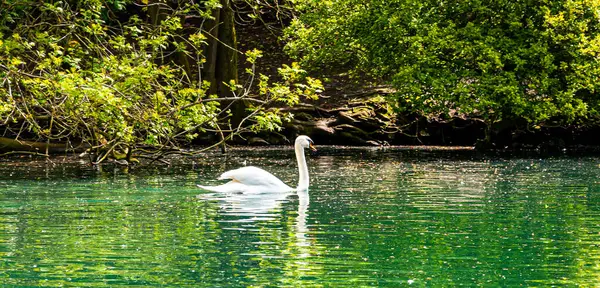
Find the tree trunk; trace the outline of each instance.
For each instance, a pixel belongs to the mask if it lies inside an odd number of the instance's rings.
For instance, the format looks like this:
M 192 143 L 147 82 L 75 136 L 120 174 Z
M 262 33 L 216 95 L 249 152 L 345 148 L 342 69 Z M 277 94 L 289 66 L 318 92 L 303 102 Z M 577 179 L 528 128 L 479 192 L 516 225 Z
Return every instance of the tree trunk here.
M 220 18 L 221 22 L 218 31 L 220 42 L 218 45 L 217 66 L 217 72 L 216 79 L 218 83 L 218 92 L 220 97 L 227 97 L 234 96 L 230 88 L 224 85 L 233 79 L 237 84 L 238 80 L 237 64 L 238 60 L 237 43 L 236 34 L 234 24 L 234 17 L 233 12 L 230 6 L 230 0 L 220 0 L 223 7 L 220 11 Z
M 206 21 L 204 30 L 207 31 L 208 44 L 205 50 L 206 63 L 203 68 L 203 79 L 211 83 L 209 94 L 215 94 L 221 97 L 233 97 L 235 93 L 227 85 L 232 80 L 238 83 L 238 56 L 237 43 L 234 19 L 234 12 L 231 6 L 231 0 L 220 0 L 222 8 L 213 12 L 214 20 Z M 231 124 L 234 129 L 239 125 L 246 115 L 246 110 L 247 104 L 242 101 L 237 101 L 234 103 L 222 103 L 223 107 L 229 106 L 232 113 Z
M 226 84 L 232 80 L 238 83 L 238 73 L 237 69 L 238 63 L 238 59 L 237 42 L 234 21 L 234 13 L 231 7 L 231 0 L 221 0 L 222 9 L 220 9 L 220 17 L 221 23 L 219 27 L 219 38 L 221 41 L 218 46 L 217 65 L 217 73 L 216 77 L 217 85 L 217 92 L 220 97 L 230 97 L 234 96 L 232 91 Z M 242 101 L 237 101 L 231 105 L 232 115 L 231 123 L 233 127 L 237 127 L 246 115 L 246 108 L 247 104 Z
M 222 9 L 217 9 L 212 12 L 213 19 L 206 20 L 206 28 L 204 28 L 207 34 L 207 44 L 205 49 L 204 54 L 206 61 L 202 70 L 203 78 L 205 81 L 209 81 L 211 85 L 208 92 L 209 95 L 214 94 L 218 94 L 217 87 L 218 89 L 217 80 L 217 60 L 219 44 L 218 40 L 220 35 L 219 36 L 220 10 Z

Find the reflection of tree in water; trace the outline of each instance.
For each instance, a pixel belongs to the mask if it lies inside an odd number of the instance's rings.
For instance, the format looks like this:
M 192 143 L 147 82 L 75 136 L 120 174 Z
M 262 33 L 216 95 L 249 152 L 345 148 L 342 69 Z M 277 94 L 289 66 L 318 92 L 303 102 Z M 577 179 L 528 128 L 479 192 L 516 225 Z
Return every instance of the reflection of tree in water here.
M 600 194 L 597 165 L 593 159 L 584 160 L 560 159 L 467 160 L 403 159 L 396 154 L 383 160 L 377 156 L 355 155 L 350 157 L 322 156 L 314 160 L 314 190 L 325 191 L 311 207 L 314 222 L 321 223 L 313 228 L 328 235 L 319 234 L 319 242 L 325 252 L 319 259 L 327 263 L 326 267 L 338 267 L 339 271 L 329 271 L 330 277 L 343 277 L 346 268 L 362 275 L 358 267 L 377 266 L 378 277 L 385 279 L 428 279 L 430 284 L 455 283 L 522 285 L 533 282 L 548 285 L 570 283 L 596 283 L 591 275 L 598 274 L 599 267 L 593 264 L 600 248 L 589 242 L 598 238 L 600 229 L 597 225 Z M 478 271 L 470 276 L 456 271 Z M 379 283 L 372 279 L 362 279 L 363 283 Z M 573 269 L 575 262 L 583 268 Z
M 175 175 L 161 174 L 161 170 L 135 177 L 107 171 L 81 175 L 80 179 L 54 178 L 43 170 L 39 180 L 22 183 L 0 181 L 0 283 L 18 286 L 58 286 L 73 283 L 84 286 L 100 283 L 116 286 L 121 284 L 191 286 L 316 286 L 341 285 L 402 287 L 409 279 L 422 286 L 520 286 L 596 285 L 599 276 L 600 194 L 597 159 L 573 159 L 466 161 L 402 158 L 401 154 L 382 157 L 366 153 L 362 155 L 321 156 L 308 159 L 313 182 L 310 195 L 289 193 L 282 199 L 258 199 L 200 200 L 191 196 L 200 193 L 194 188 L 199 177 L 212 178 L 222 167 L 204 171 L 204 177 L 184 169 Z M 294 175 L 294 167 L 286 168 L 278 173 Z
M 237 200 L 224 203 L 183 199 L 177 195 L 187 182 L 192 187 L 196 176 L 186 174 L 177 176 L 176 180 L 168 176 L 137 177 L 128 175 L 103 174 L 93 180 L 75 179 L 68 181 L 51 179 L 4 187 L 0 197 L 0 259 L 4 263 L 0 273 L 0 282 L 5 284 L 61 286 L 76 281 L 83 286 L 98 282 L 109 285 L 132 284 L 145 286 L 158 285 L 191 285 L 202 283 L 209 285 L 266 285 L 270 283 L 282 283 L 292 275 L 289 271 L 298 265 L 295 260 L 317 254 L 311 250 L 311 241 L 306 223 L 308 204 L 300 196 L 297 203 L 293 194 L 242 201 Z M 255 220 L 235 222 L 234 218 Z M 175 189 L 167 192 L 162 189 Z
M 407 207 L 407 211 L 397 211 L 393 228 L 406 239 L 397 241 L 396 246 L 407 248 L 396 250 L 397 254 L 403 254 L 410 271 L 427 271 L 430 279 L 443 279 L 448 276 L 455 277 L 456 283 L 492 283 L 510 285 L 528 283 L 522 281 L 535 281 L 548 284 L 581 283 L 573 280 L 581 270 L 598 274 L 598 266 L 590 265 L 594 258 L 582 259 L 580 255 L 599 254 L 596 246 L 585 244 L 585 239 L 593 235 L 596 239 L 600 228 L 586 214 L 598 215 L 588 203 L 593 200 L 595 193 L 589 193 L 590 187 L 598 187 L 596 164 L 589 162 L 578 162 L 577 167 L 565 167 L 562 160 L 512 160 L 508 161 L 470 162 L 413 162 L 398 169 L 398 189 L 394 193 L 397 204 L 392 207 Z M 446 275 L 446 271 L 468 270 L 479 266 L 476 279 L 460 279 L 458 275 Z M 432 269 L 428 259 L 441 259 L 440 270 Z M 387 203 L 368 198 L 371 206 L 378 206 L 385 210 Z M 585 269 L 573 270 L 573 261 L 586 264 Z M 390 211 L 381 214 L 395 215 Z M 387 232 L 384 224 L 382 234 Z M 591 283 L 589 278 L 582 283 Z M 367 238 L 365 242 L 377 240 Z

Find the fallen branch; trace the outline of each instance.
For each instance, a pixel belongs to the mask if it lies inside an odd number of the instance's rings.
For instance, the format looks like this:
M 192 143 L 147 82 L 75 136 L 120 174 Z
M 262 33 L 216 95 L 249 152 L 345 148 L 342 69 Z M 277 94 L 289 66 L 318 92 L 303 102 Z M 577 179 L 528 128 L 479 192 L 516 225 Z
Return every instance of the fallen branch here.
M 0 154 L 0 158 L 1 157 L 12 155 L 31 155 L 36 156 L 49 157 L 49 155 L 41 153 L 28 151 L 12 151 L 8 152 Z
M 74 147 L 69 143 L 56 143 L 40 142 L 21 140 L 11 139 L 13 138 L 0 137 L 0 151 L 21 151 L 32 152 L 47 151 L 49 154 L 62 153 L 70 151 L 75 152 L 82 152 L 86 150 L 86 146 L 81 144 Z M 39 154 L 46 155 L 41 153 Z

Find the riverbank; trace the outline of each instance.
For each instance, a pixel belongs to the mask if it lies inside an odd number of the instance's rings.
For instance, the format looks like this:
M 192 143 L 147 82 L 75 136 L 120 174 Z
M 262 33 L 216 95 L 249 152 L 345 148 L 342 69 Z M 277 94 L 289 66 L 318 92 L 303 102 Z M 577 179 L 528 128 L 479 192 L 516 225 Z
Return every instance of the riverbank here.
M 388 100 L 395 92 L 388 87 L 373 86 L 373 82 L 350 79 L 338 74 L 325 75 L 321 72 L 311 75 L 324 80 L 325 90 L 319 100 L 309 100 L 299 107 L 282 109 L 294 113 L 294 119 L 284 125 L 283 130 L 271 133 L 261 133 L 257 135 L 246 134 L 244 138 L 233 142 L 238 145 L 264 146 L 289 144 L 298 135 L 308 135 L 318 143 L 334 145 L 385 146 L 392 145 L 473 146 L 480 150 L 503 151 L 538 151 L 559 152 L 564 150 L 577 151 L 600 151 L 600 125 L 591 119 L 586 119 L 586 125 L 561 125 L 559 121 L 549 121 L 544 125 L 533 126 L 524 121 L 500 121 L 489 125 L 475 115 L 462 115 L 456 114 L 452 117 L 434 117 L 430 115 L 408 114 L 397 114 Z M 293 61 L 284 52 L 284 44 L 279 38 L 279 31 L 249 25 L 238 27 L 240 46 L 243 50 L 256 48 L 263 50 L 268 57 L 261 61 L 258 73 L 264 73 L 276 78 L 277 68 L 284 64 L 289 64 Z
M 225 165 L 230 169 L 247 165 L 262 165 L 258 162 L 246 162 L 247 157 L 261 158 L 266 163 L 277 162 L 281 164 L 293 161 L 293 146 L 285 145 L 253 146 L 229 145 L 225 154 L 218 148 L 203 150 L 204 147 L 195 147 L 186 151 L 187 155 L 179 154 L 170 154 L 156 161 L 149 159 L 141 159 L 133 163 L 126 163 L 113 159 L 109 159 L 100 165 L 93 165 L 85 155 L 73 153 L 46 156 L 36 155 L 11 155 L 0 158 L 0 174 L 9 177 L 21 178 L 33 173 L 65 173 L 77 177 L 94 171 L 111 173 L 117 171 L 128 173 L 134 171 L 142 170 L 142 173 L 160 173 L 169 167 L 186 170 L 193 171 L 199 166 Z M 504 161 L 508 159 L 549 159 L 587 157 L 595 157 L 600 155 L 600 149 L 591 149 L 587 147 L 560 150 L 522 149 L 517 151 L 507 150 L 478 150 L 473 146 L 441 146 L 419 145 L 387 146 L 358 146 L 324 145 L 316 142 L 317 152 L 308 152 L 307 159 L 355 157 L 368 158 L 394 157 L 400 162 L 411 163 L 415 161 L 430 161 L 439 162 L 463 160 L 468 161 Z M 14 174 L 15 171 L 21 171 L 25 168 L 31 173 L 22 174 L 21 172 Z M 84 172 L 73 172 L 80 170 Z

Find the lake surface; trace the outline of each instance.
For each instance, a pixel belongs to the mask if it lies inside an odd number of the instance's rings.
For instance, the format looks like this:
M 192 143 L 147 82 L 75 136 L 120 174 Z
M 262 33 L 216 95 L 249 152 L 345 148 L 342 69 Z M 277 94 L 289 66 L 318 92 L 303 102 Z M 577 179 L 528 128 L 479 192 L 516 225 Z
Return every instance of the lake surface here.
M 108 166 L 98 170 L 83 165 L 36 162 L 0 162 L 0 285 L 4 287 L 29 286 L 105 286 L 236 287 L 259 286 L 282 287 L 385 286 L 392 287 L 473 286 L 502 287 L 595 286 L 600 282 L 600 158 L 574 156 L 508 158 L 479 156 L 471 152 L 442 152 L 324 148 L 307 158 L 312 180 L 309 193 L 251 196 L 210 194 L 197 188 L 195 184 L 217 184 L 216 178 L 221 172 L 247 164 L 263 167 L 294 187 L 297 179 L 292 149 L 276 150 L 235 151 L 226 157 L 218 154 L 186 159 L 171 167 L 158 166 L 130 171 Z

